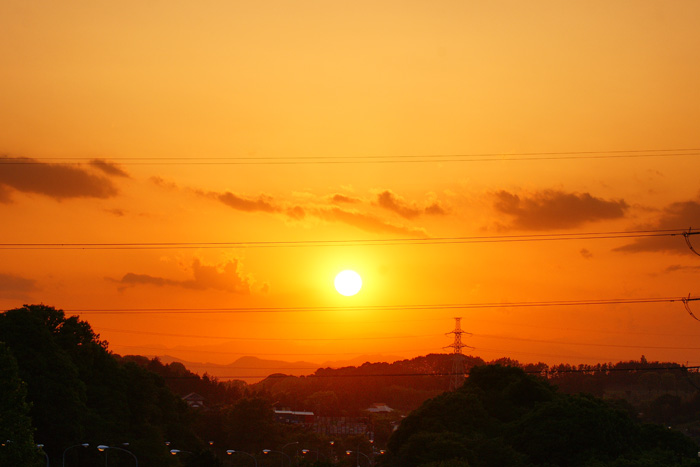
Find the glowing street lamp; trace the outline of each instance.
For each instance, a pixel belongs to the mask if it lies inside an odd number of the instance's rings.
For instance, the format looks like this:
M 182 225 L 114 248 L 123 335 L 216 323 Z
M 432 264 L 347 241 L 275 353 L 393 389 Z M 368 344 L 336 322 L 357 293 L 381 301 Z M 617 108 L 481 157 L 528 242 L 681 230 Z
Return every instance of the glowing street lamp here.
M 180 453 L 194 454 L 192 452 L 184 450 L 172 449 L 168 452 L 170 452 L 170 454 L 174 456 Z
M 138 467 L 138 460 L 134 453 L 126 449 L 114 446 L 103 445 L 99 445 L 98 444 L 97 449 L 102 452 L 105 452 L 105 466 L 107 466 L 107 450 L 112 449 L 121 451 L 125 452 L 129 454 L 134 458 L 135 462 L 135 466 Z M 128 445 L 128 442 L 123 444 Z
M 36 446 L 40 449 L 41 449 L 44 454 L 46 459 L 46 463 L 47 467 L 49 467 L 50 463 L 49 462 L 49 458 L 47 454 L 43 449 L 44 448 L 44 444 L 37 444 Z
M 347 450 L 345 454 L 349 456 L 353 453 L 357 453 L 357 458 L 356 463 L 357 467 L 360 467 L 359 459 L 359 455 L 363 456 L 367 459 L 368 465 L 372 465 L 370 459 L 367 455 L 363 453 L 358 450 L 357 451 Z
M 271 453 L 277 453 L 281 454 L 286 457 L 289 461 L 290 462 L 290 466 L 292 465 L 292 461 L 290 457 L 285 453 L 281 451 L 272 450 L 268 449 L 263 449 L 263 451 L 262 451 L 264 455 L 267 455 Z M 283 467 L 284 467 L 284 459 L 282 459 L 282 463 Z
M 246 452 L 233 450 L 228 450 L 227 449 L 226 454 L 230 456 L 235 453 L 244 454 L 252 458 L 256 467 L 258 466 L 256 458 L 253 455 Z
M 314 451 L 307 449 L 302 449 L 301 452 L 302 455 L 305 456 L 310 453 L 315 453 L 316 455 L 316 462 L 318 462 L 319 458 L 319 453 L 318 451 Z
M 81 447 L 81 446 L 85 448 L 89 447 L 89 443 L 83 443 L 81 444 L 75 444 L 77 445 L 70 446 L 63 451 L 62 460 L 62 466 L 65 467 L 65 462 L 66 452 L 70 449 L 77 447 Z

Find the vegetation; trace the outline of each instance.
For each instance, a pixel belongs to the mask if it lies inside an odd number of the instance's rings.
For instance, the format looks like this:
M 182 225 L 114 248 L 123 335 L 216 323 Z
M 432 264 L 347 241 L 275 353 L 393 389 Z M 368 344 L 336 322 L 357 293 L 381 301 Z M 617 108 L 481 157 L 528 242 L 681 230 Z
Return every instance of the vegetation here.
M 180 363 L 164 364 L 156 358 L 112 355 L 88 323 L 47 305 L 29 305 L 0 314 L 0 442 L 0 465 L 43 465 L 45 455 L 57 466 L 66 454 L 66 465 L 101 465 L 108 455 L 110 466 L 131 465 L 132 459 L 124 449 L 135 454 L 143 466 L 250 465 L 249 453 L 257 453 L 259 465 L 279 465 L 279 454 L 261 455 L 262 449 L 282 450 L 301 465 L 349 465 L 365 459 L 356 453 L 370 454 L 389 446 L 389 456 L 375 456 L 386 465 L 447 467 L 503 465 L 592 465 L 596 467 L 693 464 L 689 458 L 697 452 L 695 444 L 676 430 L 700 437 L 700 379 L 679 365 L 645 361 L 589 366 L 520 365 L 516 360 L 502 359 L 487 367 L 479 357 L 463 357 L 464 368 L 471 374 L 462 388 L 448 393 L 454 355 L 434 354 L 393 363 L 367 363 L 359 367 L 320 369 L 308 377 L 273 375 L 254 385 L 193 374 Z M 361 432 L 353 435 L 317 430 L 306 424 L 290 425 L 276 422 L 273 407 L 312 411 L 331 425 L 341 419 Z M 198 393 L 206 400 L 204 409 L 191 409 L 181 398 L 190 393 Z M 392 412 L 371 414 L 364 409 L 379 401 L 397 410 Z M 95 448 L 101 444 L 120 448 L 103 453 Z M 169 455 L 171 447 L 183 451 L 178 456 Z M 639 420 L 657 423 L 644 426 Z M 238 451 L 227 456 L 226 449 Z
M 652 466 L 697 465 L 697 444 L 681 434 L 657 425 L 642 425 L 625 412 L 591 395 L 568 395 L 556 391 L 555 387 L 543 380 L 527 374 L 519 368 L 491 365 L 472 369 L 469 379 L 459 390 L 446 393 L 428 401 L 407 417 L 390 440 L 387 465 L 404 467 L 438 465 L 501 466 Z
M 59 464 L 67 447 L 89 442 L 91 449 L 78 448 L 68 451 L 66 462 L 98 464 L 105 454 L 97 451 L 96 446 L 100 444 L 124 448 L 122 443 L 129 441 L 128 450 L 135 453 L 144 465 L 159 466 L 174 465 L 165 445 L 166 439 L 190 451 L 200 444 L 190 426 L 190 416 L 186 404 L 166 387 L 163 379 L 133 363 L 120 363 L 107 351 L 105 342 L 99 340 L 88 324 L 75 317 L 67 318 L 61 310 L 42 305 L 32 305 L 8 311 L 0 315 L 0 338 L 17 362 L 16 373 L 25 385 L 10 382 L 15 401 L 19 401 L 14 415 L 3 410 L 3 416 L 11 416 L 18 421 L 19 432 L 7 434 L 12 446 L 36 442 L 44 445 L 44 450 L 53 463 Z M 27 399 L 31 404 L 29 412 L 34 430 L 32 442 L 30 427 L 23 427 L 22 414 L 27 412 L 27 404 L 20 404 L 25 386 Z M 11 376 L 13 365 L 4 351 L 4 360 Z M 129 454 L 115 450 L 108 454 L 116 459 Z M 9 384 L 3 377 L 3 386 Z

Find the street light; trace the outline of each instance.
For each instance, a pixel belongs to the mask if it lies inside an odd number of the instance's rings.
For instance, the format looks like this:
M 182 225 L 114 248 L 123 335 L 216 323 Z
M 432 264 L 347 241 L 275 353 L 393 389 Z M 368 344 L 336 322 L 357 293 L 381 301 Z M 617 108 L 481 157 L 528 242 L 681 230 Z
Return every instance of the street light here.
M 307 449 L 302 449 L 301 451 L 302 455 L 306 456 L 307 454 L 311 453 L 315 453 L 316 455 L 316 462 L 318 462 L 319 458 L 319 453 L 320 452 Z
M 360 455 L 364 456 L 367 460 L 368 461 L 368 465 L 372 465 L 371 464 L 370 458 L 367 455 L 363 453 L 358 450 L 357 451 L 347 450 L 346 453 L 346 455 L 350 456 L 353 452 L 357 453 L 357 459 L 356 463 L 357 467 L 360 467 L 359 459 L 359 455 Z
M 65 467 L 65 462 L 66 452 L 70 449 L 77 447 L 81 447 L 81 446 L 85 448 L 89 447 L 89 444 L 87 443 L 84 443 L 80 444 L 75 444 L 77 445 L 70 446 L 63 451 L 62 460 L 62 466 Z
M 172 449 L 168 452 L 170 452 L 170 454 L 174 456 L 180 453 L 184 453 L 193 454 L 192 452 L 184 450 Z
M 255 456 L 246 452 L 233 450 L 228 450 L 227 449 L 226 454 L 230 456 L 235 453 L 244 454 L 252 458 L 256 467 L 258 466 Z
M 135 466 L 138 467 L 138 460 L 134 453 L 126 449 L 114 446 L 103 445 L 99 445 L 98 444 L 97 449 L 102 452 L 105 452 L 105 466 L 107 466 L 107 450 L 109 449 L 113 449 L 125 452 L 129 454 L 134 458 L 135 462 Z
M 264 455 L 268 455 L 270 453 L 277 453 L 281 454 L 286 457 L 289 461 L 290 462 L 290 466 L 292 465 L 292 461 L 290 457 L 285 453 L 281 451 L 272 450 L 268 449 L 263 449 L 263 451 L 262 451 Z M 282 463 L 283 467 L 284 467 L 284 459 L 282 459 Z
M 49 467 L 50 463 L 49 462 L 49 458 L 47 453 L 43 450 L 44 446 L 44 444 L 37 444 L 36 446 L 41 449 L 44 454 L 46 459 L 46 463 L 47 467 Z

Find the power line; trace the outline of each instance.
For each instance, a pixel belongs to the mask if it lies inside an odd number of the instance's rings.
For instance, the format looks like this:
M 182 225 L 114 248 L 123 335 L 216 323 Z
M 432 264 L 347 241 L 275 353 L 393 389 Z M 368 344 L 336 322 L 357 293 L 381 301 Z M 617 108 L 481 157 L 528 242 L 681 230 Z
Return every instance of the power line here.
M 390 156 L 329 156 L 255 157 L 115 157 L 108 159 L 126 165 L 291 165 L 373 164 L 422 163 L 432 163 L 526 161 L 609 159 L 698 156 L 700 148 L 684 148 L 680 149 L 658 149 L 603 151 L 534 152 L 512 153 L 474 153 L 452 154 L 433 154 Z M 87 163 L 95 161 L 95 158 L 80 157 L 34 158 L 0 158 L 0 165 L 34 165 L 55 162 L 66 163 Z
M 353 311 L 405 311 L 438 310 L 508 308 L 601 305 L 667 303 L 700 300 L 700 298 L 690 298 L 681 296 L 668 297 L 623 298 L 592 300 L 568 300 L 504 302 L 463 303 L 441 304 L 399 305 L 331 306 L 285 307 L 236 307 L 214 308 L 103 308 L 63 309 L 64 312 L 83 314 L 208 314 L 259 313 L 279 313 Z
M 700 350 L 700 347 L 689 347 L 667 346 L 640 345 L 609 344 L 585 342 L 563 342 L 557 341 L 536 339 L 494 335 L 484 334 L 474 334 L 473 337 L 479 337 L 496 339 L 511 340 L 529 342 L 552 344 L 570 346 L 580 346 L 603 347 L 640 349 L 669 350 Z
M 436 237 L 428 238 L 410 238 L 333 240 L 267 241 L 213 242 L 154 242 L 68 243 L 0 243 L 0 249 L 7 250 L 161 250 L 167 249 L 244 248 L 306 247 L 355 246 L 415 245 L 463 244 L 478 243 L 501 243 L 608 239 L 685 236 L 689 234 L 688 229 L 656 229 L 654 230 L 619 231 L 571 233 L 486 236 Z
M 250 354 L 250 352 L 241 352 L 221 351 L 209 350 L 187 349 L 168 349 L 160 347 L 154 347 L 134 345 L 114 344 L 114 346 L 122 348 L 127 348 L 151 350 L 155 350 L 162 353 L 169 352 L 184 352 L 209 354 L 232 355 L 239 355 L 246 356 Z M 359 352 L 337 352 L 315 353 L 297 353 L 289 352 L 267 353 L 255 352 L 256 355 L 275 356 L 325 356 L 348 355 L 357 355 Z M 421 349 L 413 349 L 391 350 L 385 351 L 388 353 L 431 352 L 435 348 L 423 348 Z
M 697 372 L 700 370 L 700 366 L 680 366 L 645 367 L 635 368 L 607 368 L 598 370 L 594 368 L 566 368 L 558 369 L 550 367 L 544 371 L 536 370 L 522 370 L 527 374 L 540 374 L 545 373 L 550 377 L 557 374 L 580 373 L 644 372 L 651 371 L 689 371 Z M 414 377 L 419 376 L 442 377 L 452 377 L 456 375 L 454 372 L 417 372 L 415 373 L 386 373 L 376 374 L 350 373 L 328 374 L 314 374 L 308 375 L 305 377 L 320 378 L 361 378 L 384 377 Z M 218 379 L 253 378 L 261 378 L 261 375 L 227 375 L 223 376 L 214 376 Z M 163 379 L 197 379 L 201 377 L 197 375 L 191 376 L 164 376 Z M 293 375 L 280 374 L 271 374 L 264 378 L 297 378 Z M 469 370 L 464 373 L 469 376 Z
M 359 337 L 323 338 L 307 338 L 303 337 L 281 338 L 267 338 L 251 337 L 229 336 L 197 335 L 170 333 L 165 333 L 134 330 L 122 330 L 105 328 L 101 328 L 100 331 L 145 335 L 153 335 L 171 337 L 180 337 L 191 338 L 232 340 L 255 341 L 279 341 L 283 342 L 296 341 L 318 341 L 322 342 L 333 341 L 372 340 L 414 339 L 436 337 L 441 336 L 441 334 L 427 335 L 385 336 Z

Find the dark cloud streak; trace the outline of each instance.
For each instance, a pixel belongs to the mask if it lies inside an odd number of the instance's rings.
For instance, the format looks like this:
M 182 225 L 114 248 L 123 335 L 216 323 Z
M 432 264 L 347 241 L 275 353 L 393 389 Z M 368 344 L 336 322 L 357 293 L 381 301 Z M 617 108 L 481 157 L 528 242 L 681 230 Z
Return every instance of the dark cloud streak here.
M 527 197 L 518 195 L 502 190 L 495 194 L 496 200 L 494 206 L 499 213 L 512 217 L 511 227 L 526 230 L 538 230 L 561 229 L 577 227 L 588 222 L 622 218 L 629 206 L 624 200 L 606 200 L 592 196 L 588 193 L 567 193 L 556 190 L 547 190 L 535 193 Z
M 15 299 L 22 299 L 27 298 L 27 294 L 37 290 L 36 282 L 31 279 L 27 279 L 16 275 L 0 273 L 0 297 Z
M 90 165 L 100 170 L 106 174 L 112 176 L 130 178 L 129 174 L 115 164 L 109 162 L 101 159 L 93 159 L 90 163 Z
M 221 267 L 206 265 L 202 264 L 199 260 L 195 260 L 192 266 L 194 279 L 184 280 L 176 280 L 153 276 L 147 274 L 127 273 L 119 280 L 109 279 L 122 285 L 131 287 L 144 285 L 162 287 L 168 286 L 194 290 L 201 290 L 212 289 L 241 294 L 250 294 L 250 280 L 239 273 L 239 262 L 235 260 L 228 262 Z
M 259 211 L 271 213 L 279 211 L 279 208 L 274 205 L 271 197 L 265 195 L 261 195 L 256 199 L 253 200 L 244 198 L 230 192 L 216 195 L 217 199 L 228 206 L 234 209 L 247 212 L 254 212 Z
M 667 230 L 688 228 L 692 227 L 696 230 L 700 229 L 700 202 L 694 200 L 689 201 L 672 203 L 672 204 L 663 209 L 663 213 L 655 224 L 643 226 L 644 229 L 663 230 Z M 634 253 L 635 252 L 665 252 L 681 254 L 687 253 L 692 254 L 686 243 L 679 236 L 674 237 L 654 237 L 640 238 L 631 243 L 615 249 L 615 251 Z M 693 244 L 696 250 L 700 250 L 700 235 L 690 237 L 691 244 Z
M 93 174 L 77 166 L 62 164 L 42 163 L 30 158 L 0 157 L 0 192 L 5 191 L 5 197 L 0 193 L 0 200 L 7 200 L 7 189 L 28 193 L 39 194 L 58 200 L 70 198 L 99 198 L 103 199 L 115 196 L 118 192 L 117 187 L 108 177 Z
M 371 215 L 348 211 L 343 210 L 339 208 L 321 209 L 315 214 L 323 220 L 330 221 L 341 222 L 369 232 L 382 233 L 387 233 L 401 235 L 406 235 L 412 237 L 425 238 L 427 236 L 423 230 L 419 229 L 391 224 Z

